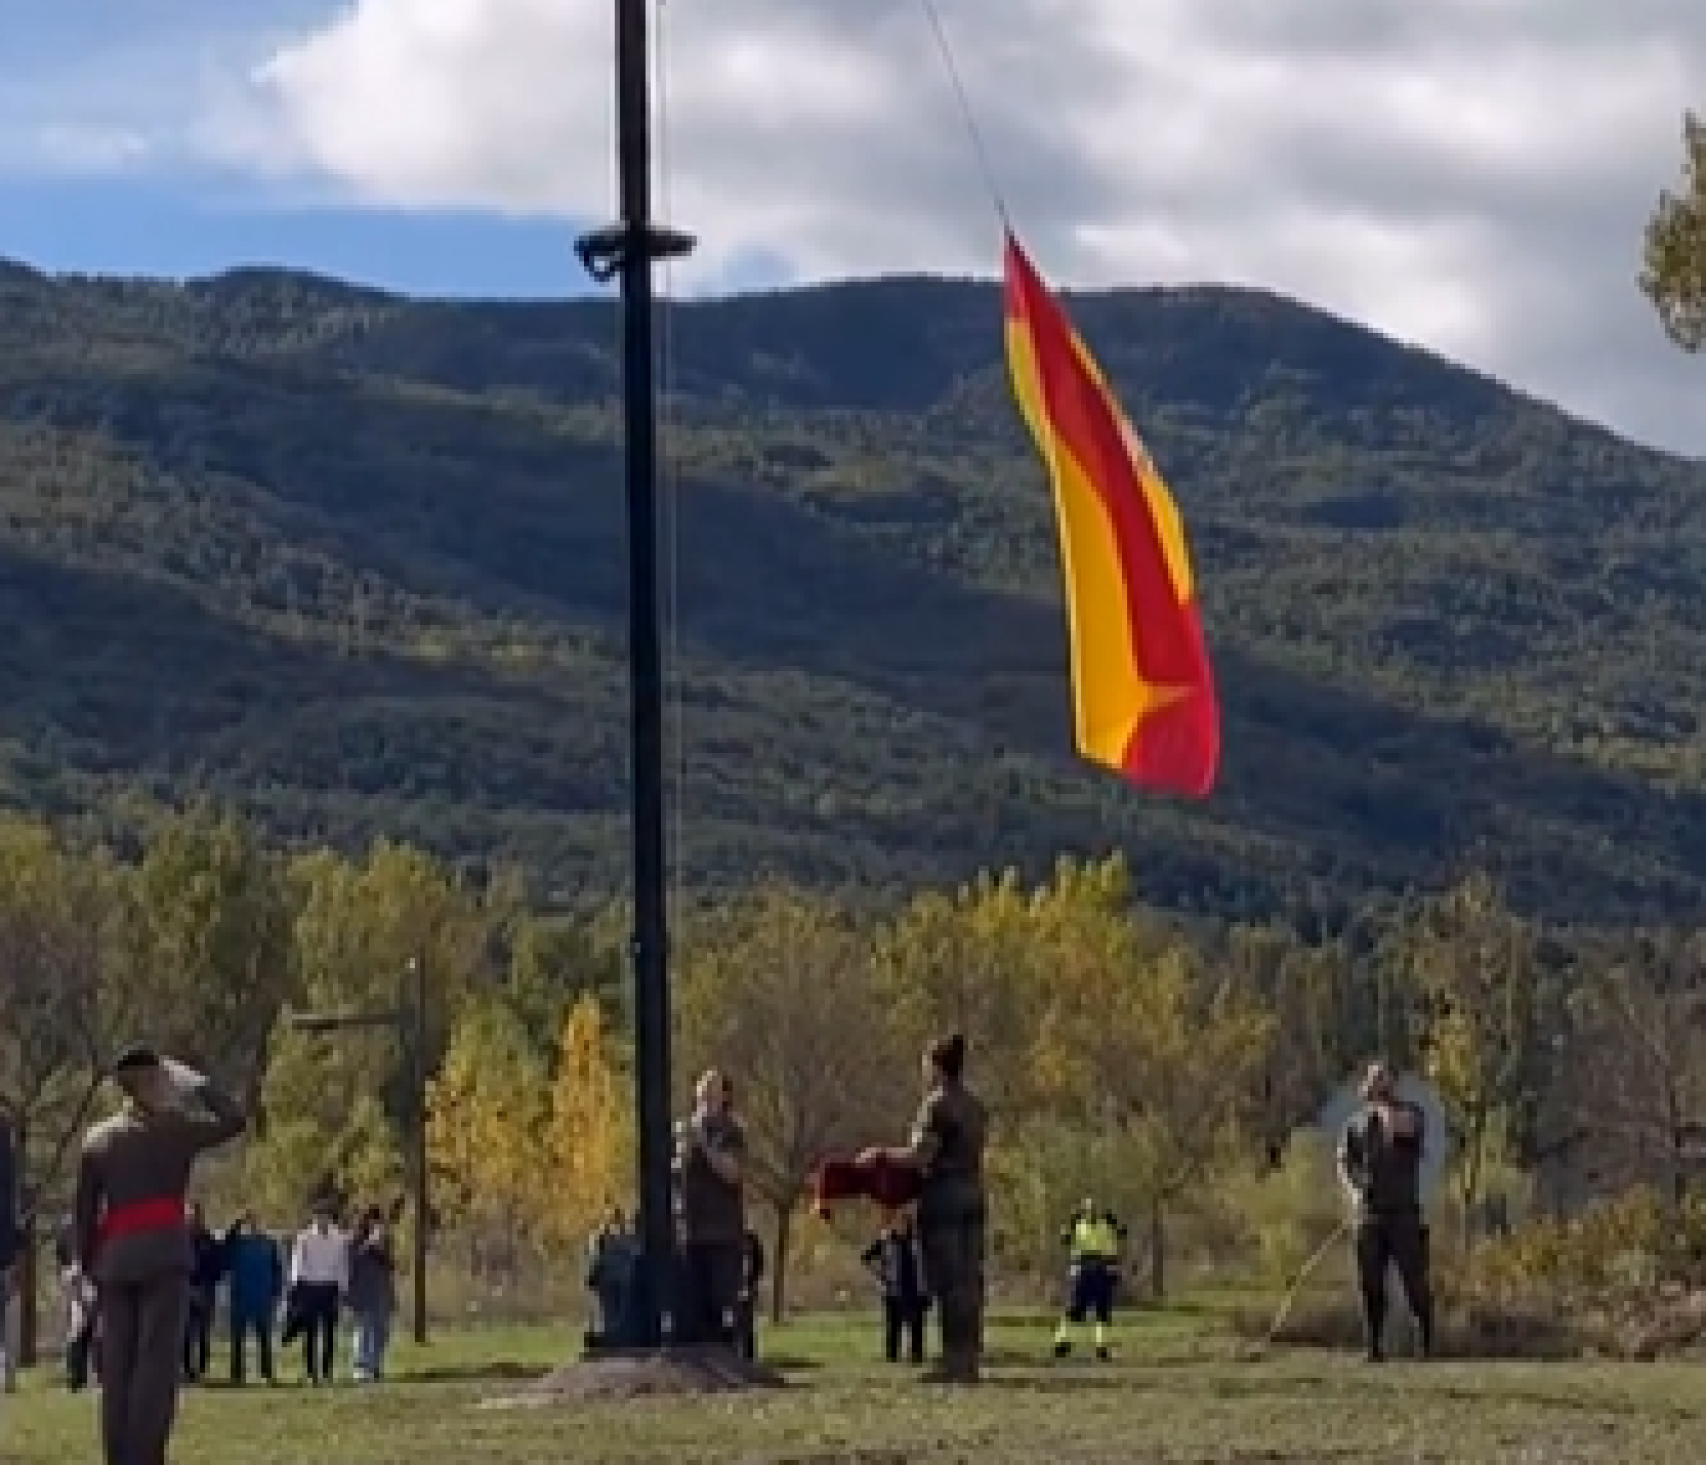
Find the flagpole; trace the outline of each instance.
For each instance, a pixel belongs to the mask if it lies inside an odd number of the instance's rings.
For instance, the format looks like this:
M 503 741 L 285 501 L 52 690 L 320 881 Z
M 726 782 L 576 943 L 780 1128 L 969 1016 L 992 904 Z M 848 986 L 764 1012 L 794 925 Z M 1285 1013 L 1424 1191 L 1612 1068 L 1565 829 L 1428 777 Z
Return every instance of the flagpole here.
M 657 393 L 654 368 L 654 265 L 690 254 L 695 241 L 652 220 L 648 0 L 615 0 L 615 78 L 620 220 L 577 241 L 577 255 L 595 282 L 619 281 L 623 324 L 622 373 L 628 552 L 631 775 L 633 1030 L 641 1278 L 623 1326 L 625 1346 L 653 1349 L 664 1344 L 675 1253 L 671 1166 L 672 1158 L 670 1019 L 664 735 L 665 698 L 659 587 Z

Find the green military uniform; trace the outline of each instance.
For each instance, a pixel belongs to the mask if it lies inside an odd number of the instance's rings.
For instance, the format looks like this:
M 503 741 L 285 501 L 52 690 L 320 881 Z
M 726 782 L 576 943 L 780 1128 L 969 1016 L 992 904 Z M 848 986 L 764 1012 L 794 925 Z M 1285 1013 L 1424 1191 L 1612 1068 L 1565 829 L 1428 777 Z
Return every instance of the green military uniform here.
M 678 1207 L 682 1246 L 684 1295 L 679 1301 L 676 1341 L 736 1345 L 739 1340 L 739 1306 L 746 1268 L 748 1232 L 743 1181 L 726 1181 L 714 1168 L 710 1157 L 715 1151 L 744 1162 L 747 1147 L 744 1129 L 730 1112 L 699 1113 L 687 1122 L 680 1137 Z
M 118 1113 L 88 1129 L 82 1144 L 72 1216 L 78 1264 L 97 1288 L 101 1355 L 101 1432 L 105 1465 L 164 1465 L 175 1417 L 194 1258 L 186 1218 L 186 1193 L 198 1155 L 241 1134 L 246 1122 L 236 1103 L 206 1083 L 197 1092 L 201 1112 L 176 1109 L 152 1111 L 128 1101 Z M 145 1050 L 133 1050 L 118 1061 L 120 1070 L 160 1066 L 158 1057 Z
M 1420 1168 L 1426 1142 L 1425 1116 L 1418 1106 L 1397 1099 L 1387 1106 L 1369 1104 L 1347 1124 L 1338 1151 L 1339 1176 L 1354 1200 L 1353 1241 L 1369 1359 L 1378 1362 L 1383 1356 L 1389 1270 L 1395 1270 L 1417 1325 L 1422 1353 L 1432 1350 L 1434 1327 L 1427 1228 L 1421 1200 Z M 1388 1123 L 1387 1113 L 1404 1123 Z
M 914 1124 L 911 1143 L 922 1161 L 923 1185 L 918 1204 L 918 1235 L 925 1287 L 937 1306 L 942 1355 L 940 1369 L 928 1377 L 947 1382 L 973 1382 L 978 1377 L 983 1341 L 987 1208 L 983 1169 L 988 1123 L 987 1111 L 979 1099 L 959 1081 L 942 1081 L 925 1096 Z

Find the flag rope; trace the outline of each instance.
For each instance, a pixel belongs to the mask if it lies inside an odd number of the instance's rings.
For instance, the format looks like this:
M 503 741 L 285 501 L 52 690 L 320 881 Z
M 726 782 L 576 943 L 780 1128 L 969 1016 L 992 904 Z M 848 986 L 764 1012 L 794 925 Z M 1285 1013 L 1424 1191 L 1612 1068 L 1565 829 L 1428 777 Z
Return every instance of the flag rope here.
M 1010 214 L 982 128 L 947 28 L 936 0 L 918 0 L 920 9 L 953 91 L 957 108 L 981 178 L 1000 223 L 1007 232 L 1013 232 Z
M 676 273 L 674 259 L 665 259 L 661 265 L 662 280 L 655 311 L 657 334 L 655 367 L 658 390 L 659 500 L 665 556 L 662 615 L 665 635 L 666 733 L 670 788 L 667 851 L 670 908 L 679 910 L 685 884 L 685 829 L 689 766 L 685 719 L 685 681 L 682 669 L 682 621 L 680 513 L 682 484 L 675 360 Z M 656 0 L 652 62 L 652 95 L 654 108 L 655 166 L 661 218 L 673 224 L 673 178 L 667 56 L 669 0 Z

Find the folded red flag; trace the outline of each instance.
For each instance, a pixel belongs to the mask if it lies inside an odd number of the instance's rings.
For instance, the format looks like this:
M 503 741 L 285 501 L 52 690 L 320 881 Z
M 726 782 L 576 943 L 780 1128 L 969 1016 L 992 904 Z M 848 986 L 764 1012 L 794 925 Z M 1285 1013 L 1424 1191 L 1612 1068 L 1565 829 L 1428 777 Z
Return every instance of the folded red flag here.
M 919 1198 L 922 1181 L 917 1169 L 880 1155 L 864 1163 L 856 1159 L 832 1158 L 821 1163 L 815 1171 L 813 1209 L 820 1218 L 829 1219 L 833 1203 L 844 1201 L 869 1201 L 886 1210 L 897 1210 L 913 1203 Z

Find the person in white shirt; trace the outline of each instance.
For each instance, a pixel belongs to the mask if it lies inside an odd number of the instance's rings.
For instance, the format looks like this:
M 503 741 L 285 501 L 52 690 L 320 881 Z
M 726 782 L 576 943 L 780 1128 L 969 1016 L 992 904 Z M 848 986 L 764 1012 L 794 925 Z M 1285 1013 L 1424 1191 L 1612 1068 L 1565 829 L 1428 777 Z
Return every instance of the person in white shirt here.
M 305 1372 L 309 1384 L 330 1383 L 334 1376 L 334 1359 L 340 1308 L 349 1284 L 350 1242 L 335 1222 L 330 1205 L 317 1206 L 308 1225 L 297 1234 L 291 1253 L 289 1303 L 302 1337 Z

